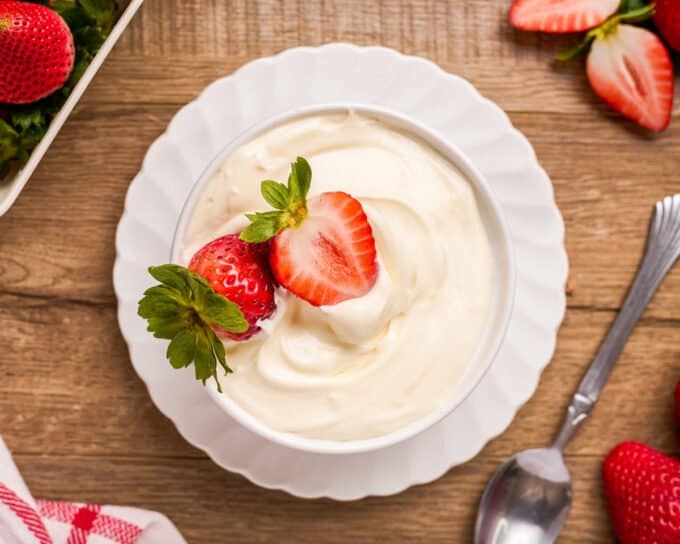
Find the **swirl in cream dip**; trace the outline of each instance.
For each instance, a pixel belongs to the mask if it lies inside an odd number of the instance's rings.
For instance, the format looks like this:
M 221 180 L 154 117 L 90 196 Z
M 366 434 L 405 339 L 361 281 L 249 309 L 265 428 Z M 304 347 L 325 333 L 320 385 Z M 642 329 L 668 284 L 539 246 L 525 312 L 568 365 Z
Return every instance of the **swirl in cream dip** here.
M 372 118 L 347 113 L 309 116 L 272 129 L 241 146 L 228 157 L 209 181 L 194 210 L 183 243 L 181 263 L 185 265 L 203 244 L 225 234 L 239 231 L 248 224 L 243 214 L 267 207 L 260 194 L 260 182 L 265 179 L 286 180 L 292 160 L 301 155 L 310 162 L 313 174 L 310 197 L 326 191 L 346 191 L 360 200 L 372 226 L 378 254 L 379 274 L 375 286 L 367 295 L 332 306 L 314 307 L 279 288 L 274 317 L 261 323 L 263 331 L 247 342 L 226 341 L 228 362 L 234 373 L 220 379 L 225 392 L 242 408 L 273 429 L 312 438 L 345 441 L 380 436 L 408 425 L 435 410 L 455 387 L 479 343 L 489 317 L 494 279 L 492 251 L 471 185 L 451 163 L 425 143 Z

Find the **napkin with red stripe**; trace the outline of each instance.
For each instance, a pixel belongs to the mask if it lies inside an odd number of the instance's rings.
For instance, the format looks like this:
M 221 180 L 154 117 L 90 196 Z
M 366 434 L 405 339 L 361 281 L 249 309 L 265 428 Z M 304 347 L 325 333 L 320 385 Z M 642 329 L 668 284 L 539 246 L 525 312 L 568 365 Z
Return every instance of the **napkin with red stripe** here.
M 162 514 L 135 508 L 36 500 L 31 495 L 2 439 L 0 437 L 0 544 L 187 544 L 171 522 Z

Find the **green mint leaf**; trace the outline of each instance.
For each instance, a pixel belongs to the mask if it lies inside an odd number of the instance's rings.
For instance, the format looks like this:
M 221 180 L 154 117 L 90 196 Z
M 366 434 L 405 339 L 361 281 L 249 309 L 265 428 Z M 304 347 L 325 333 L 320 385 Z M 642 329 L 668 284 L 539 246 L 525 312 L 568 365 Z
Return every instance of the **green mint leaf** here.
M 12 125 L 22 132 L 28 131 L 36 127 L 41 128 L 46 125 L 46 120 L 44 114 L 40 108 L 36 107 L 31 107 L 25 108 L 17 108 L 12 112 L 10 117 L 11 119 Z
M 11 167 L 10 164 L 9 160 L 4 162 L 0 161 L 0 182 L 9 172 Z
M 288 189 L 284 184 L 271 180 L 266 180 L 261 183 L 261 192 L 264 199 L 273 207 L 280 210 L 284 210 L 288 206 L 290 199 L 290 194 Z
M 15 129 L 8 123 L 2 119 L 0 119 L 0 165 L 7 163 L 11 160 L 16 158 L 20 145 L 19 135 Z
M 116 0 L 78 0 L 79 5 L 85 14 L 93 20 L 100 27 L 105 30 L 107 30 L 111 27 L 116 10 Z
M 245 242 L 256 243 L 264 242 L 274 237 L 280 229 L 277 221 L 265 219 L 256 220 L 246 227 L 238 237 Z
M 147 288 L 138 304 L 138 315 L 147 321 L 148 329 L 155 337 L 170 340 L 166 354 L 171 365 L 175 368 L 183 368 L 194 364 L 196 377 L 205 383 L 208 378 L 213 377 L 217 380 L 217 363 L 227 372 L 231 371 L 227 364 L 224 346 L 213 330 L 217 328 L 236 333 L 245 332 L 249 325 L 239 307 L 225 297 L 215 292 L 205 279 L 181 266 L 171 264 L 149 267 L 150 275 L 161 284 Z
M 98 26 L 87 26 L 81 28 L 74 33 L 74 39 L 78 44 L 81 59 L 84 56 L 92 58 L 104 42 L 106 38 L 106 33 Z
M 296 161 L 291 166 L 291 172 L 288 179 L 288 187 L 290 194 L 290 200 L 294 203 L 304 202 L 311 186 L 311 168 L 308 162 L 302 157 L 298 157 Z

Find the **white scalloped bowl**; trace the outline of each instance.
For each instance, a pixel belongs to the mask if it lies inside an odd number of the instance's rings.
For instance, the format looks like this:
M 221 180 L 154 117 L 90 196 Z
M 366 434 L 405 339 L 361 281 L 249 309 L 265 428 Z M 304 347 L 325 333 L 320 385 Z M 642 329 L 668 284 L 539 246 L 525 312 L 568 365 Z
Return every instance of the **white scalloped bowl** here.
M 310 453 L 335 454 L 353 454 L 381 449 L 407 440 L 424 431 L 452 412 L 472 393 L 494 361 L 505 336 L 512 311 L 515 289 L 515 268 L 511 244 L 511 236 L 498 203 L 484 178 L 460 150 L 435 132 L 409 117 L 375 106 L 345 103 L 301 107 L 269 118 L 245 131 L 232 141 L 210 162 L 194 185 L 182 209 L 172 243 L 171 262 L 178 262 L 186 229 L 206 184 L 226 158 L 240 146 L 276 126 L 308 116 L 352 111 L 376 119 L 400 130 L 414 138 L 423 141 L 447 159 L 459 169 L 473 187 L 482 218 L 491 244 L 496 274 L 491 309 L 488 321 L 478 346 L 456 386 L 435 411 L 416 421 L 388 434 L 368 439 L 344 441 L 312 439 L 272 429 L 247 412 L 226 394 L 219 393 L 215 384 L 209 382 L 206 387 L 218 405 L 241 425 L 265 439 L 283 446 Z

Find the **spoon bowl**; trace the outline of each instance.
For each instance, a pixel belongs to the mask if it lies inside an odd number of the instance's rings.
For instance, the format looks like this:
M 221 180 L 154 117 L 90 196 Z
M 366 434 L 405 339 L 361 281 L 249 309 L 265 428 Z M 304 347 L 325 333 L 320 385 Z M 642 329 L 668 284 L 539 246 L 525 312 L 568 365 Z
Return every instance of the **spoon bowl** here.
M 559 533 L 568 515 L 572 500 L 572 486 L 570 476 L 560 451 L 556 448 L 545 448 L 524 451 L 512 457 L 497 470 L 482 497 L 475 533 L 475 544 L 542 544 L 553 542 Z

